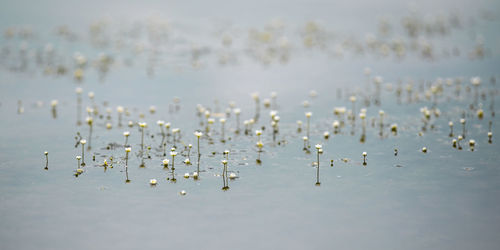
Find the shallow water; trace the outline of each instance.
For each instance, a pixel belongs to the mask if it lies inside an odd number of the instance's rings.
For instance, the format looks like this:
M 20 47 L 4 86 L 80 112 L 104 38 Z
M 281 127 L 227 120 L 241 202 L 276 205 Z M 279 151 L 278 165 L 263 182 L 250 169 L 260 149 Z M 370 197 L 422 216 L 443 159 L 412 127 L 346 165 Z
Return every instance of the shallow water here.
M 246 43 L 247 27 L 263 27 L 272 17 L 269 9 L 256 16 L 243 15 L 236 20 L 243 7 L 229 6 L 235 13 L 221 15 L 232 20 L 235 41 L 228 51 L 238 56 L 235 63 L 220 64 L 218 52 L 225 49 L 205 26 L 212 28 L 217 24 L 201 22 L 212 17 L 208 14 L 192 19 L 189 5 L 173 5 L 181 14 L 172 14 L 174 26 L 172 48 L 162 46 L 152 74 L 148 74 L 150 56 L 134 55 L 127 49 L 92 46 L 86 32 L 92 20 L 104 16 L 112 20 L 111 34 L 116 35 L 123 12 L 107 14 L 100 12 L 71 21 L 64 10 L 41 9 L 62 18 L 62 23 L 52 17 L 39 24 L 16 4 L 5 5 L 18 15 L 9 14 L 1 28 L 29 23 L 39 32 L 35 39 L 28 39 L 29 48 L 44 48 L 48 41 L 53 44 L 62 63 L 73 69 L 72 54 L 78 50 L 94 60 L 102 52 L 113 55 L 116 62 L 102 78 L 91 65 L 80 83 L 74 81 L 72 71 L 61 76 L 43 74 L 43 70 L 33 64 L 24 71 L 11 69 L 20 61 L 19 56 L 1 57 L 0 104 L 0 233 L 0 249 L 127 249 L 148 248 L 227 249 L 326 249 L 496 249 L 500 241 L 500 174 L 497 138 L 499 118 L 490 114 L 491 97 L 498 99 L 498 83 L 490 83 L 490 77 L 498 77 L 499 53 L 497 28 L 500 19 L 483 20 L 478 17 L 481 10 L 498 8 L 498 3 L 483 1 L 468 14 L 477 19 L 476 23 L 442 37 L 424 37 L 435 42 L 437 59 L 429 60 L 411 52 L 403 59 L 370 54 L 356 55 L 347 49 L 343 57 L 332 55 L 339 40 L 329 42 L 326 49 L 307 49 L 300 45 L 296 28 L 316 14 L 325 26 L 338 30 L 341 37 L 356 36 L 362 40 L 367 30 L 376 33 L 375 21 L 379 15 L 391 15 L 390 9 L 405 12 L 396 16 L 408 14 L 407 6 L 386 4 L 376 8 L 379 14 L 354 11 L 354 6 L 316 3 L 303 9 L 304 3 L 291 3 L 291 12 L 275 14 L 289 21 L 287 31 L 294 46 L 287 63 L 275 61 L 267 65 L 253 58 Z M 251 94 L 260 92 L 261 108 L 260 118 L 249 135 L 235 134 L 235 118 L 232 112 L 225 125 L 225 143 L 221 143 L 220 124 L 217 117 L 211 131 L 212 145 L 206 135 L 201 139 L 200 179 L 182 177 L 197 170 L 195 130 L 203 129 L 196 114 L 196 104 L 223 113 L 231 100 L 242 110 L 240 124 L 254 116 L 255 107 Z M 162 167 L 163 156 L 160 131 L 156 121 L 161 119 L 182 130 L 175 160 L 176 183 L 166 180 L 172 173 Z M 436 106 L 441 112 L 439 117 L 432 116 L 426 131 L 422 131 L 422 106 L 432 109 L 434 101 L 425 99 L 419 80 L 426 81 L 424 92 L 440 78 L 463 77 L 461 94 L 455 97 L 455 85 L 444 85 Z M 85 107 L 93 105 L 87 94 L 95 92 L 95 103 L 103 117 L 95 116 L 90 150 L 86 151 L 84 173 L 74 177 L 81 146 L 75 147 L 77 131 L 88 141 L 89 126 L 85 124 Z M 333 108 L 341 106 L 351 109 L 349 94 L 357 95 L 354 134 L 348 120 L 338 135 L 332 132 Z M 380 106 L 362 104 L 366 95 L 373 99 L 374 86 L 362 72 L 367 65 L 384 79 Z M 273 91 L 277 92 L 279 123 L 278 143 L 273 141 L 269 112 L 261 103 Z M 480 76 L 484 118 L 480 120 L 470 107 L 475 91 L 465 91 L 472 76 Z M 145 168 L 140 168 L 140 128 L 126 127 L 127 121 L 147 121 L 145 145 L 152 147 L 150 159 L 144 159 Z M 46 31 L 56 25 L 73 23 L 80 37 L 76 42 L 66 42 Z M 200 60 L 201 68 L 192 67 L 190 47 L 194 41 L 210 48 L 208 55 Z M 484 58 L 470 59 L 466 52 L 474 45 L 477 34 L 482 34 L 488 52 Z M 228 170 L 239 177 L 228 181 L 229 190 L 223 191 L 222 160 L 225 149 L 230 150 Z M 322 9 L 325 5 L 339 12 L 355 12 L 360 18 L 339 28 L 343 16 L 332 17 Z M 302 137 L 305 133 L 305 114 L 312 111 L 310 136 L 311 154 L 304 153 Z M 450 141 L 463 131 L 459 122 L 464 111 L 466 116 L 466 137 L 459 151 Z M 129 143 L 132 149 L 128 163 L 129 184 L 126 181 L 123 131 L 130 131 Z M 325 151 L 320 156 L 320 186 L 316 186 L 315 147 L 319 142 Z M 254 130 L 263 126 L 263 146 L 259 166 Z M 412 79 L 421 100 L 408 102 L 405 87 Z M 360 108 L 367 108 L 366 142 L 361 143 Z M 124 12 L 139 20 L 154 12 L 144 7 Z M 461 56 L 442 56 L 440 49 L 454 44 L 462 50 Z M 83 87 L 81 125 L 77 125 L 77 87 Z M 183 164 L 183 144 L 193 144 L 190 167 Z M 130 109 L 130 116 L 123 116 L 123 127 L 118 127 L 117 105 Z M 0 45 L 19 48 L 20 38 L 8 39 L 4 37 Z M 435 14 L 432 4 L 425 2 L 419 5 L 421 13 Z M 386 112 L 381 138 L 378 125 L 380 108 Z M 106 105 L 111 108 L 112 129 L 106 129 Z M 403 90 L 400 104 L 394 94 L 400 80 Z M 53 117 L 50 100 L 58 100 L 57 117 Z M 179 111 L 171 111 L 175 96 L 180 98 Z M 103 160 L 114 157 L 113 167 L 103 168 Z M 448 121 L 454 121 L 454 137 L 449 137 Z M 391 133 L 389 125 L 398 123 L 398 135 Z M 492 143 L 488 142 L 489 121 L 492 121 Z M 468 145 L 469 138 L 477 141 L 473 152 Z M 473 4 L 465 2 L 458 12 L 462 13 Z M 297 119 L 304 122 L 302 132 L 297 132 Z M 48 170 L 44 170 L 45 164 L 44 151 L 48 151 Z M 363 165 L 362 152 L 367 152 L 367 166 Z M 155 187 L 148 184 L 152 177 L 159 181 Z M 19 99 L 25 111 L 18 115 Z M 324 130 L 331 133 L 329 139 L 322 138 Z M 154 115 L 148 111 L 151 105 L 157 106 Z M 318 93 L 317 97 L 308 96 L 312 89 Z M 436 4 L 445 11 L 446 2 Z M 305 100 L 310 101 L 310 107 L 302 107 Z M 151 3 L 166 9 L 167 4 Z M 497 110 L 499 100 L 495 100 L 493 110 Z M 126 59 L 133 59 L 133 64 L 127 66 Z M 392 83 L 392 90 L 386 88 L 386 83 Z M 111 142 L 116 148 L 106 149 Z

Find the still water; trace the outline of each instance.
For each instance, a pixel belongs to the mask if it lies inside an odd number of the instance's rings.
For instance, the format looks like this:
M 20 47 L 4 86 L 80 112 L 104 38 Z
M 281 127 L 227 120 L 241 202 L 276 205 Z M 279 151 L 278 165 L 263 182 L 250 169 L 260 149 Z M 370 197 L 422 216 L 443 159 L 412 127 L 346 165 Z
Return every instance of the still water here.
M 215 18 L 208 14 L 198 15 L 186 4 L 175 4 L 168 23 L 159 17 L 148 19 L 155 12 L 143 6 L 110 13 L 100 11 L 72 20 L 65 11 L 39 6 L 42 12 L 54 15 L 37 24 L 37 17 L 16 3 L 4 4 L 14 12 L 7 15 L 3 27 L 0 93 L 0 249 L 283 249 L 496 249 L 500 243 L 500 174 L 497 138 L 499 132 L 498 103 L 499 23 L 498 13 L 483 11 L 498 8 L 498 4 L 485 1 L 465 12 L 472 4 L 467 2 L 457 11 L 461 26 L 447 25 L 443 34 L 438 35 L 440 15 L 449 17 L 448 2 L 438 3 L 441 12 L 435 11 L 430 3 L 378 6 L 375 14 L 346 4 L 314 3 L 310 6 L 300 1 L 290 4 L 290 13 L 279 11 L 279 3 L 273 3 L 278 19 L 267 10 L 250 17 L 241 6 L 228 5 L 234 12 Z M 170 150 L 175 144 L 170 135 L 164 149 L 159 120 L 171 123 L 171 128 L 181 129 L 176 143 L 175 170 L 172 174 Z M 416 25 L 431 19 L 415 38 L 400 24 L 404 17 L 413 17 Z M 259 94 L 259 117 L 245 135 L 245 122 L 255 117 L 256 107 L 252 92 Z M 325 6 L 359 14 L 332 17 L 323 10 Z M 204 132 L 200 140 L 199 179 L 192 178 L 198 168 L 196 130 Z M 87 141 L 84 158 L 86 167 L 79 166 L 75 157 L 83 155 L 80 141 L 84 137 Z M 124 131 L 131 132 L 127 144 L 132 148 L 125 168 Z M 227 174 L 237 178 L 224 178 L 222 162 L 225 150 L 229 150 Z M 319 185 L 315 185 L 317 177 L 316 144 L 321 144 Z M 465 118 L 465 138 L 458 142 L 461 150 L 451 144 L 463 131 L 461 118 Z M 273 140 L 271 110 L 276 110 L 279 118 Z M 303 139 L 307 132 L 306 112 L 312 113 L 306 150 Z M 477 98 L 470 78 L 481 77 Z M 136 122 L 146 122 L 143 151 L 141 144 L 141 129 Z M 262 152 L 255 146 L 259 139 L 254 130 L 262 130 Z M 70 30 L 55 35 L 57 25 L 67 25 Z M 205 110 L 214 121 L 206 132 Z M 337 116 L 333 113 L 334 107 L 344 107 L 348 110 Z M 378 96 L 375 79 L 378 75 L 383 78 Z M 87 63 L 79 65 L 77 54 L 85 55 Z M 120 128 L 118 106 L 125 107 Z M 360 112 L 366 110 L 364 136 Z M 92 136 L 85 118 L 93 117 Z M 336 120 L 342 122 L 336 134 L 332 125 Z M 75 72 L 83 68 L 83 78 L 78 81 Z M 166 9 L 168 5 L 154 2 L 150 5 Z M 162 159 L 170 159 L 168 170 L 163 167 Z M 240 109 L 239 132 L 235 112 Z M 28 23 L 34 35 L 25 35 Z M 451 120 L 454 124 L 452 138 L 448 124 Z M 226 119 L 223 139 L 221 117 Z M 185 147 L 189 144 L 194 145 L 188 155 Z M 469 145 L 470 138 L 475 141 L 473 151 Z M 157 185 L 149 185 L 151 179 L 157 179 Z M 477 115 L 480 108 L 484 113 L 482 119 Z M 390 132 L 395 123 L 398 133 Z M 99 111 L 87 113 L 86 107 Z M 398 48 L 404 45 L 404 57 Z M 350 96 L 356 96 L 354 108 Z M 398 12 L 391 17 L 391 7 Z M 297 120 L 303 122 L 298 132 Z M 367 152 L 365 166 L 362 152 Z M 84 171 L 75 177 L 77 168 Z M 182 162 L 190 158 L 191 166 Z M 386 24 L 381 17 L 389 17 Z

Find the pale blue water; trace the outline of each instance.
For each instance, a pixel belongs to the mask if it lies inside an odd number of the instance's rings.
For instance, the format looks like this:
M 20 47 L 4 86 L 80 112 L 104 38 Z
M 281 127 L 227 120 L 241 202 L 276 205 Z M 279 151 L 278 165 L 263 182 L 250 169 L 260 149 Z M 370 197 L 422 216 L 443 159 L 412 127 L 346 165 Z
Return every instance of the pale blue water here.
M 376 34 L 378 16 L 388 16 L 394 28 L 392 36 L 407 39 L 399 24 L 400 17 L 409 15 L 409 4 L 397 1 L 377 4 L 369 2 L 359 6 L 349 3 L 308 2 L 236 3 L 221 1 L 208 4 L 157 2 L 124 6 L 117 2 L 73 3 L 56 1 L 44 3 L 1 3 L 2 28 L 30 25 L 37 35 L 30 39 L 2 37 L 0 45 L 13 53 L 1 58 L 0 104 L 0 249 L 136 249 L 140 248 L 233 249 L 497 249 L 500 229 L 500 174 L 497 138 L 499 119 L 490 112 L 491 92 L 495 98 L 494 110 L 498 109 L 498 83 L 490 84 L 490 77 L 498 77 L 499 54 L 498 3 L 491 1 L 454 3 L 429 1 L 418 4 L 419 16 L 432 18 L 454 7 L 461 16 L 464 26 L 445 36 L 422 35 L 434 44 L 436 61 L 426 60 L 410 49 L 405 59 L 383 58 L 371 51 L 359 56 L 346 47 L 342 59 L 335 55 L 335 47 L 348 36 L 364 45 L 366 32 Z M 234 135 L 235 118 L 233 113 L 226 122 L 226 144 L 220 142 L 220 124 L 217 117 L 212 131 L 214 143 L 201 139 L 200 180 L 184 179 L 183 173 L 196 171 L 196 139 L 192 132 L 201 128 L 196 113 L 196 104 L 223 112 L 233 100 L 242 111 L 240 122 L 253 118 L 255 107 L 250 94 L 259 91 L 262 101 L 277 91 L 281 146 L 273 143 L 268 109 L 261 107 L 260 120 L 253 130 L 264 126 L 262 164 L 257 164 L 256 136 Z M 144 28 L 150 15 L 168 18 L 172 28 L 167 41 L 151 48 L 148 38 L 126 38 L 124 47 L 94 47 L 90 41 L 87 26 L 102 16 L 110 23 L 106 35 L 113 40 L 136 23 Z M 248 28 L 262 29 L 274 16 L 283 19 L 291 46 L 288 63 L 274 60 L 267 66 L 254 59 L 248 40 Z M 437 105 L 442 115 L 430 119 L 435 128 L 419 135 L 422 125 L 420 108 L 434 106 L 420 91 L 420 102 L 407 103 L 406 84 L 413 78 L 415 91 L 419 90 L 420 79 L 432 84 L 439 77 L 464 77 L 460 98 L 455 98 L 455 86 L 444 86 Z M 182 165 L 181 149 L 175 160 L 177 183 L 165 180 L 172 174 L 162 168 L 159 129 L 155 122 L 160 118 L 181 129 L 182 143 L 192 143 L 191 166 Z M 76 179 L 73 174 L 82 148 L 74 148 L 77 131 L 88 140 L 88 125 L 77 126 L 76 87 L 82 87 L 83 111 L 92 104 L 87 95 L 92 90 L 103 118 L 95 118 L 91 152 L 85 152 L 86 171 Z M 24 71 L 12 70 L 22 62 L 19 49 L 23 40 L 32 53 L 50 43 L 54 46 L 58 63 L 67 66 L 68 72 L 63 76 L 43 75 L 43 67 L 35 65 L 36 56 L 28 56 L 29 67 Z M 394 86 L 390 91 L 383 86 L 380 108 L 371 104 L 367 109 L 366 143 L 360 143 L 361 130 L 358 112 L 364 106 L 362 96 L 372 95 L 373 83 L 369 90 L 362 70 L 367 66 Z M 101 81 L 96 70 L 89 66 L 81 83 L 75 83 L 71 73 L 75 69 L 72 59 L 74 51 L 81 51 L 92 62 L 101 53 L 112 55 L 116 61 Z M 152 145 L 151 159 L 145 159 L 146 168 L 139 168 L 140 132 L 138 128 L 118 127 L 116 108 L 120 104 L 132 112 L 122 121 L 146 121 L 148 125 L 145 145 Z M 304 48 L 299 30 L 312 18 L 335 35 L 328 39 L 326 49 Z M 351 109 L 347 93 L 356 93 L 356 124 L 354 136 L 348 121 L 340 134 L 332 134 L 333 108 L 341 106 Z M 474 93 L 464 91 L 472 76 L 482 77 L 484 119 L 480 120 L 469 107 Z M 450 145 L 448 122 L 453 120 L 455 136 L 461 133 L 460 118 L 464 110 L 466 114 L 467 135 L 460 151 Z M 228 167 L 240 178 L 229 180 L 229 190 L 222 191 L 222 151 L 230 150 Z M 129 139 L 132 149 L 128 171 L 131 182 L 125 184 L 123 134 L 127 129 L 132 133 Z M 53 26 L 67 24 L 78 36 L 78 40 L 69 43 L 54 35 Z M 486 55 L 481 59 L 470 59 L 468 55 L 479 33 L 483 36 Z M 302 151 L 307 111 L 311 111 L 311 155 Z M 315 143 L 322 143 L 324 152 L 320 157 L 320 186 L 316 186 Z M 206 49 L 200 60 L 201 68 L 192 68 L 192 49 L 195 44 Z M 216 32 L 221 26 L 234 37 L 230 48 L 224 48 Z M 379 127 L 371 127 L 371 118 L 378 120 L 379 108 L 385 111 L 383 138 L 379 137 Z M 105 129 L 106 117 L 104 102 L 112 109 L 112 130 Z M 236 56 L 234 63 L 219 65 L 221 52 Z M 460 56 L 445 56 L 443 50 L 456 46 L 461 50 Z M 145 42 L 146 52 L 134 55 L 133 49 L 138 41 Z M 175 96 L 180 98 L 180 112 L 168 112 Z M 99 165 L 110 155 L 117 161 L 105 170 Z M 402 80 L 402 103 L 398 104 L 394 90 Z M 50 101 L 58 99 L 57 118 L 52 118 Z M 147 73 L 152 54 L 156 55 L 153 76 Z M 486 21 L 480 16 L 483 10 L 489 10 L 494 17 Z M 488 121 L 492 121 L 492 143 L 488 143 Z M 304 130 L 297 134 L 296 120 L 304 121 Z M 398 135 L 391 134 L 388 126 L 398 123 Z M 49 152 L 49 170 L 45 170 L 44 150 Z M 475 151 L 470 151 L 468 139 L 476 139 Z M 110 142 L 120 144 L 114 151 L 105 148 Z M 366 168 L 361 164 L 364 150 L 368 153 Z M 148 185 L 151 178 L 159 180 L 155 188 Z M 326 141 L 321 134 L 330 130 L 331 137 Z M 148 112 L 150 105 L 157 106 L 155 115 Z M 17 114 L 20 99 L 25 113 Z M 318 97 L 309 97 L 309 90 L 316 90 Z M 303 100 L 310 101 L 310 107 L 303 108 Z M 420 151 L 422 147 L 428 147 L 426 155 Z

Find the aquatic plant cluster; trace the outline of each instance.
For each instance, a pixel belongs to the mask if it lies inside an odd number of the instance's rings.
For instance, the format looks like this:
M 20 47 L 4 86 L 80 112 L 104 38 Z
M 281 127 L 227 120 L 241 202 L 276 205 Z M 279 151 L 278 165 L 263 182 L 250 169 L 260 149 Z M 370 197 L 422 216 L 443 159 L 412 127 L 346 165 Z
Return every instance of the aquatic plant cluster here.
M 445 14 L 430 16 L 413 10 L 399 20 L 380 18 L 374 31 L 366 33 L 361 37 L 348 31 L 336 30 L 319 21 L 313 20 L 297 24 L 278 19 L 274 19 L 261 27 L 242 27 L 235 25 L 212 24 L 198 28 L 210 31 L 208 34 L 184 29 L 182 24 L 178 24 L 173 20 L 152 18 L 127 24 L 122 22 L 116 23 L 109 20 L 97 20 L 89 26 L 87 34 L 78 32 L 67 25 L 56 26 L 48 35 L 55 34 L 56 43 L 43 31 L 38 31 L 26 26 L 13 26 L 5 30 L 0 56 L 0 67 L 11 71 L 32 73 L 42 71 L 44 75 L 59 76 L 68 76 L 82 82 L 89 71 L 96 71 L 102 80 L 108 72 L 114 68 L 131 67 L 137 65 L 144 66 L 148 75 L 153 76 L 157 70 L 171 70 L 180 71 L 184 69 L 195 70 L 208 67 L 213 64 L 222 65 L 237 65 L 249 59 L 260 64 L 286 63 L 293 59 L 295 54 L 311 54 L 317 51 L 331 59 L 354 58 L 365 56 L 381 59 L 402 60 L 409 56 L 431 61 L 462 57 L 480 60 L 491 54 L 491 50 L 485 43 L 485 38 L 479 33 L 469 41 L 453 44 L 454 40 L 442 44 L 442 40 L 476 29 L 475 21 L 490 22 L 491 16 L 487 14 L 471 17 L 452 12 Z M 98 55 L 82 52 L 90 49 L 101 51 Z M 68 52 L 68 48 L 78 48 Z
M 239 178 L 239 169 L 249 165 L 267 167 L 261 156 L 277 154 L 279 147 L 285 147 L 304 155 L 316 170 L 314 176 L 316 186 L 320 185 L 320 168 L 340 167 L 340 163 L 352 162 L 363 167 L 370 167 L 369 150 L 360 151 L 357 160 L 344 157 L 334 158 L 333 155 L 342 155 L 343 152 L 328 152 L 328 145 L 336 142 L 338 136 L 348 136 L 350 141 L 355 140 L 363 147 L 368 136 L 383 140 L 390 140 L 404 134 L 413 134 L 415 138 L 424 137 L 428 133 L 441 136 L 449 143 L 422 146 L 413 150 L 426 154 L 431 153 L 433 148 L 446 147 L 473 152 L 480 146 L 493 144 L 493 133 L 492 128 L 495 115 L 495 98 L 498 94 L 495 76 L 485 80 L 479 77 L 440 78 L 429 81 L 399 81 L 395 84 L 384 81 L 381 76 L 372 76 L 370 67 L 363 70 L 367 80 L 364 91 L 354 91 L 346 93 L 338 92 L 340 100 L 344 100 L 346 106 L 331 107 L 333 113 L 316 115 L 311 112 L 311 102 L 320 95 L 315 91 L 310 91 L 308 100 L 302 101 L 304 122 L 300 120 L 283 122 L 279 112 L 281 106 L 278 100 L 278 92 L 273 92 L 262 101 L 259 93 L 248 94 L 253 99 L 255 107 L 238 107 L 235 102 L 229 102 L 226 107 L 211 108 L 198 103 L 192 115 L 193 119 L 186 128 L 180 128 L 165 120 L 150 121 L 158 111 L 156 106 L 151 106 L 146 115 L 134 108 L 119 105 L 113 108 L 106 102 L 100 105 L 95 101 L 96 93 L 88 92 L 85 123 L 82 117 L 77 117 L 75 143 L 77 166 L 73 171 L 76 178 L 96 166 L 105 170 L 116 168 L 123 170 L 125 183 L 131 183 L 134 175 L 129 175 L 130 159 L 139 163 L 137 172 L 146 167 L 157 169 L 157 173 L 148 181 L 154 187 L 165 182 L 177 183 L 179 171 L 184 171 L 183 180 L 201 181 L 206 178 L 223 178 L 222 190 L 229 191 L 229 183 Z M 399 105 L 421 106 L 409 117 L 418 117 L 414 120 L 404 116 L 392 116 L 381 107 L 388 107 L 395 113 Z M 184 112 L 179 98 L 175 98 L 175 106 L 169 110 L 169 114 Z M 82 87 L 75 90 L 77 96 L 75 107 L 82 110 Z M 387 154 L 396 157 L 400 154 L 397 143 Z M 123 142 L 114 141 L 110 134 L 123 136 Z M 57 113 L 57 101 L 52 101 L 51 113 Z M 46 150 L 44 169 L 49 170 L 48 152 Z M 471 138 L 470 131 L 476 129 L 473 134 L 481 138 Z M 289 148 L 302 141 L 300 148 Z M 239 125 L 242 117 L 249 118 L 242 122 L 244 126 Z M 460 129 L 454 129 L 455 122 L 460 124 Z M 487 131 L 482 128 L 486 121 L 488 125 Z M 378 110 L 370 115 L 369 110 Z M 326 160 L 329 164 L 319 164 Z M 86 112 L 76 111 L 80 115 Z M 128 138 L 134 138 L 134 144 Z M 99 142 L 93 141 L 98 136 Z M 180 194 L 187 194 L 183 189 Z M 95 133 L 93 127 L 99 128 Z M 315 151 L 316 157 L 310 154 Z

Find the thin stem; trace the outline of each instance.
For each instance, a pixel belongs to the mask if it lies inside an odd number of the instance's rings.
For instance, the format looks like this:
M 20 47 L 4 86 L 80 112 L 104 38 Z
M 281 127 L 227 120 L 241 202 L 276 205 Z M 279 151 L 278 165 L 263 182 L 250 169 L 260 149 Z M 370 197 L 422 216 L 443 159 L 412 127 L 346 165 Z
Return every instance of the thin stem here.
M 82 162 L 81 166 L 85 166 L 84 157 L 84 144 L 80 144 L 82 145 Z
M 143 153 L 144 143 L 144 128 L 141 128 L 141 157 Z
M 319 157 L 319 150 L 317 150 L 317 180 L 316 184 L 317 184 L 321 183 L 319 181 L 319 170 L 320 166 Z
M 200 151 L 200 137 L 197 137 L 197 144 L 198 158 L 199 158 L 201 154 Z
M 128 167 L 128 152 L 126 152 L 126 158 L 125 156 L 126 164 L 127 169 Z

